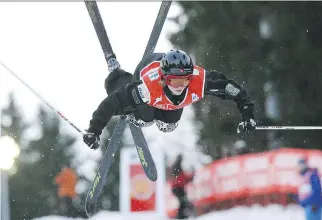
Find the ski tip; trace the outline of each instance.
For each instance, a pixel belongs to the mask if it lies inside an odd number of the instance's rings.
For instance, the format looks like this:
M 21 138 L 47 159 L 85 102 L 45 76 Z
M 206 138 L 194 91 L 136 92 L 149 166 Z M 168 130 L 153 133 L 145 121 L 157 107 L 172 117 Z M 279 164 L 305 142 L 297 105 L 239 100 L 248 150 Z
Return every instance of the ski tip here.
M 92 217 L 95 213 L 96 212 L 97 204 L 95 203 L 89 203 L 85 205 L 85 210 L 86 214 L 88 217 Z
M 92 217 L 92 215 L 86 211 L 85 211 L 88 218 Z
M 156 169 L 149 169 L 148 173 L 149 173 L 148 177 L 151 181 L 155 182 L 156 181 L 158 176 L 157 173 Z

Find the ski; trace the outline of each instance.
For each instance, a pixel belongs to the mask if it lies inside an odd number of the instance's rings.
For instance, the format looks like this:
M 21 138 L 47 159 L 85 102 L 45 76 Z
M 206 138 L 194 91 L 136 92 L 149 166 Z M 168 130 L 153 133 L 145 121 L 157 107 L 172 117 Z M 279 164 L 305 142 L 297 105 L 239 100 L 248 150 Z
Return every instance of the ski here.
M 93 25 L 98 38 L 105 57 L 107 64 L 111 58 L 115 58 L 115 54 L 114 53 L 107 34 L 106 30 L 99 11 L 96 1 L 85 1 L 85 4 L 87 9 Z
M 132 134 L 134 141 L 142 167 L 147 177 L 152 181 L 157 181 L 157 170 L 148 146 L 141 128 L 129 123 L 130 130 Z M 153 53 L 161 32 L 166 18 L 172 2 L 170 1 L 162 1 L 161 5 L 152 30 L 150 36 L 144 53 L 142 59 Z
M 119 143 L 124 132 L 126 125 L 126 120 L 122 117 L 121 117 L 114 129 L 113 133 L 106 149 L 95 177 L 91 185 L 86 197 L 85 204 L 85 210 L 87 215 L 90 216 L 96 212 L 97 207 L 97 203 L 102 190 L 107 180 L 107 175 L 109 171 L 111 165 L 114 161 L 114 155 L 118 149 Z M 85 4 L 97 35 L 107 63 L 109 67 L 109 65 L 111 60 L 116 59 L 111 45 L 104 26 L 96 1 L 85 1 Z
M 118 146 L 126 126 L 126 121 L 124 116 L 121 116 L 117 123 L 101 162 L 96 175 L 88 192 L 85 203 L 85 210 L 88 216 L 90 216 L 96 212 L 98 199 L 106 182 L 108 173 L 111 165 L 114 161 L 114 153 L 118 150 Z M 100 42 L 105 58 L 109 67 L 114 64 L 113 60 L 116 58 L 107 35 L 96 1 L 85 1 L 85 4 Z M 153 181 L 156 181 L 157 177 L 157 171 L 151 154 L 141 128 L 136 127 L 130 123 L 130 128 L 143 169 L 148 178 Z M 171 5 L 171 1 L 166 2 L 162 2 L 160 9 L 143 56 L 143 58 L 152 53 L 156 45 L 168 12 Z
M 173 1 L 162 1 L 158 14 L 156 18 L 155 23 L 154 25 L 147 44 L 142 60 L 147 56 L 153 53 L 155 48 L 161 32 L 165 21 L 172 2 Z
M 139 159 L 141 163 L 143 169 L 147 177 L 152 181 L 156 181 L 157 179 L 157 169 L 156 169 L 154 161 L 148 146 L 141 129 L 130 123 L 129 124 L 130 130 L 132 134 L 137 151 Z
M 126 123 L 118 123 L 115 128 L 112 135 L 107 148 L 103 156 L 103 159 L 101 160 L 99 168 L 90 188 L 86 197 L 85 204 L 85 209 L 86 213 L 89 217 L 96 213 L 97 205 L 102 189 L 105 185 L 107 180 L 107 175 L 110 168 L 114 161 L 114 156 L 118 149 L 119 143 L 123 134 L 125 129 Z

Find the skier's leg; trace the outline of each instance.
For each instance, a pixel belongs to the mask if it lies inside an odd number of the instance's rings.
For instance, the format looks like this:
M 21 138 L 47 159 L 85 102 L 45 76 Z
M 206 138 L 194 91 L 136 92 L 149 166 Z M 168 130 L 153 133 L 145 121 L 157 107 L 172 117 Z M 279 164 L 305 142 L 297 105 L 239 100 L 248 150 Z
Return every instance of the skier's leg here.
M 156 109 L 155 108 L 148 105 L 142 105 L 137 108 L 139 109 L 134 110 L 132 115 L 129 115 L 128 118 L 132 116 L 134 118 L 129 120 L 135 120 L 140 123 L 140 125 L 133 123 L 137 126 L 143 127 L 150 126 L 155 122 L 155 113 Z M 133 75 L 133 81 L 139 81 L 140 79 L 140 74 L 139 70 L 141 65 L 142 67 L 142 60 L 138 65 Z
M 147 105 L 142 105 L 138 110 L 134 110 L 132 114 L 128 114 L 125 119 L 130 123 L 134 124 L 135 126 L 142 127 L 149 126 L 153 124 L 154 123 L 155 115 L 155 110 L 154 108 Z M 105 80 L 105 88 L 108 95 L 115 91 L 119 88 L 126 85 L 131 82 L 132 82 L 133 78 L 133 75 L 123 70 L 119 69 L 112 71 Z
M 182 109 L 174 110 L 168 111 L 170 110 L 159 110 L 161 109 L 156 110 L 156 124 L 159 129 L 160 130 L 164 132 L 170 132 L 174 130 L 178 126 L 178 122 L 180 119 L 183 111 L 183 107 Z
M 117 89 L 126 85 L 132 81 L 133 76 L 132 74 L 120 69 L 118 69 L 113 71 L 107 76 L 107 77 L 105 80 L 105 89 L 108 95 L 117 90 Z

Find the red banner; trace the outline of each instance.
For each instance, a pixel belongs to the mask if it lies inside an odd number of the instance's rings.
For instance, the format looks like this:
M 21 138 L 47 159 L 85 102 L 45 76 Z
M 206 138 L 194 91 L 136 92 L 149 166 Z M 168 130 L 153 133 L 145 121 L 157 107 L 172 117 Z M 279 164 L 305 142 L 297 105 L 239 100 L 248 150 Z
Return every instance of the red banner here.
M 322 177 L 322 152 L 318 150 L 308 150 L 289 148 L 283 148 L 278 150 L 262 153 L 256 153 L 233 157 L 215 161 L 212 164 L 197 171 L 193 182 L 187 186 L 187 190 L 188 198 L 195 203 L 197 207 L 227 200 L 258 195 L 277 193 L 296 193 L 299 182 L 298 179 L 297 161 L 302 157 L 306 157 L 310 167 L 318 168 Z M 171 201 L 172 206 L 167 206 L 168 215 L 171 217 L 177 208 L 175 201 L 170 189 L 168 189 L 167 201 Z
M 135 212 L 136 211 L 155 211 L 156 209 L 156 187 L 155 182 L 150 181 L 146 176 L 141 166 L 141 164 L 133 164 L 131 165 L 130 166 L 130 185 L 131 187 L 130 210 Z

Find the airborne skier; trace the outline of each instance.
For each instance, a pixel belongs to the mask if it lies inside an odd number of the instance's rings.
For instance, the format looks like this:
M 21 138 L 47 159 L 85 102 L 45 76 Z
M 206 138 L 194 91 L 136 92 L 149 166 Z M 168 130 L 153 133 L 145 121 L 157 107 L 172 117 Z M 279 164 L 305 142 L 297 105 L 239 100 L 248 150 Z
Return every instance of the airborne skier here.
M 105 81 L 105 87 L 108 97 L 103 100 L 93 114 L 87 133 L 83 137 L 84 142 L 92 149 L 97 149 L 99 146 L 99 138 L 103 129 L 114 115 L 123 115 L 128 122 L 140 127 L 150 126 L 155 123 L 159 129 L 164 132 L 171 132 L 177 127 L 183 111 L 183 108 L 200 100 L 206 95 L 212 95 L 220 98 L 233 100 L 241 114 L 242 120 L 239 124 L 237 130 L 247 133 L 255 129 L 256 124 L 254 120 L 254 106 L 246 92 L 242 87 L 222 73 L 215 71 L 208 71 L 201 67 L 194 65 L 189 55 L 183 51 L 179 50 L 171 50 L 166 53 L 154 53 L 148 56 L 139 63 L 133 75 L 121 69 L 119 64 L 116 58 L 110 59 L 108 64 L 110 73 Z

